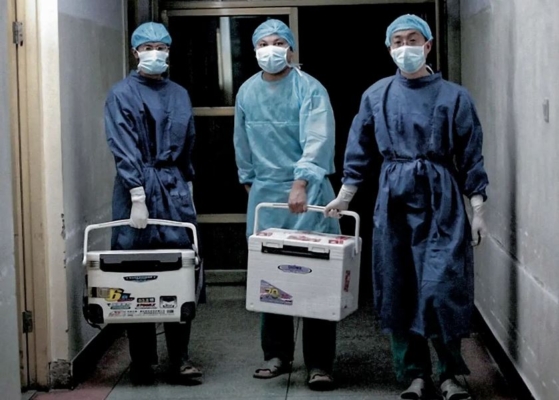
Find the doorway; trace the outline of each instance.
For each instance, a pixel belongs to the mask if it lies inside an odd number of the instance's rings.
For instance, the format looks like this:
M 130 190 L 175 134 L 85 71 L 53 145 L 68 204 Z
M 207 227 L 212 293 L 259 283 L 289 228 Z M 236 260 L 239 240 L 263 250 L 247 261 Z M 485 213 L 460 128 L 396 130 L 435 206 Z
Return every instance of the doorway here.
M 247 249 L 245 236 L 247 195 L 238 181 L 234 155 L 233 138 L 234 98 L 241 84 L 259 69 L 255 60 L 251 40 L 252 33 L 259 24 L 269 18 L 277 18 L 287 23 L 294 32 L 298 43 L 298 54 L 303 70 L 318 79 L 328 89 L 336 120 L 336 173 L 331 178 L 335 191 L 340 188 L 344 152 L 350 125 L 359 107 L 361 96 L 368 87 L 381 78 L 394 74 L 396 69 L 384 45 L 385 30 L 392 20 L 405 13 L 414 13 L 427 20 L 435 33 L 438 19 L 437 2 L 400 1 L 396 4 L 388 4 L 384 1 L 324 1 L 267 1 L 265 8 L 263 2 L 172 2 L 162 13 L 164 23 L 168 26 L 173 39 L 173 50 L 170 63 L 170 77 L 189 91 L 194 108 L 197 134 L 194 159 L 197 176 L 195 182 L 194 197 L 199 217 L 201 238 L 207 270 L 226 277 L 217 280 L 224 283 L 241 282 L 246 267 Z M 371 257 L 372 211 L 377 189 L 377 171 L 359 192 L 351 207 L 361 215 L 364 249 L 362 261 L 361 293 L 365 296 L 371 295 Z M 440 53 L 435 40 L 435 46 L 428 60 L 435 70 L 440 69 Z M 352 229 L 342 222 L 342 229 Z

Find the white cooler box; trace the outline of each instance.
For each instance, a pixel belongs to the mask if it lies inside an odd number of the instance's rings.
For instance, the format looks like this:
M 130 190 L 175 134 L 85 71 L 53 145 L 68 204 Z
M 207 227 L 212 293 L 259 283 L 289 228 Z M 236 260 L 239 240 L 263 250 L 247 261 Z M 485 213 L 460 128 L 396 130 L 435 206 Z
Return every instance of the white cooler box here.
M 355 236 L 347 236 L 271 228 L 258 232 L 258 214 L 262 208 L 287 208 L 287 204 L 269 203 L 261 203 L 256 207 L 254 233 L 249 239 L 246 309 L 252 311 L 311 318 L 334 321 L 340 321 L 358 309 L 361 240 L 359 236 L 360 219 L 357 213 L 347 211 L 341 213 L 355 218 L 356 222 Z M 324 207 L 309 206 L 308 211 L 323 213 Z
M 194 224 L 150 219 L 149 224 L 186 228 L 192 230 L 194 239 L 193 250 L 177 249 L 163 250 L 105 251 L 88 251 L 88 235 L 93 230 L 118 226 L 129 225 L 129 220 L 116 221 L 102 224 L 88 226 L 85 231 L 83 264 L 86 268 L 87 297 L 84 301 L 84 314 L 89 323 L 93 325 L 101 324 L 161 322 L 185 322 L 194 318 L 196 305 L 195 269 L 198 262 L 198 245 L 196 228 Z

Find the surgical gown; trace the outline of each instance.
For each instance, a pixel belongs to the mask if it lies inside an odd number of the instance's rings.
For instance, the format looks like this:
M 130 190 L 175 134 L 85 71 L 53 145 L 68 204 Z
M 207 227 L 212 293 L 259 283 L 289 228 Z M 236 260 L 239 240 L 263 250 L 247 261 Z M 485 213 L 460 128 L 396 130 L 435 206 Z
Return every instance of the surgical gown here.
M 440 73 L 410 81 L 398 73 L 376 83 L 364 93 L 359 112 L 353 122 L 349 135 L 344 164 L 344 184 L 357 186 L 372 173 L 372 160 L 380 153 L 383 158 L 379 183 L 379 191 L 374 211 L 373 266 L 375 301 L 383 329 L 392 332 L 411 332 L 427 337 L 439 337 L 446 341 L 468 336 L 473 306 L 473 257 L 470 225 L 466 214 L 463 196 L 481 195 L 486 198 L 487 175 L 484 169 L 482 151 L 482 130 L 471 98 L 465 89 L 442 79 Z
M 143 186 L 146 194 L 146 203 L 150 218 L 196 223 L 196 216 L 188 184 L 195 177 L 191 159 L 195 135 L 191 103 L 187 91 L 183 88 L 167 79 L 155 80 L 143 77 L 136 72 L 132 72 L 128 77 L 114 86 L 109 93 L 105 107 L 105 122 L 108 144 L 115 158 L 117 173 L 115 180 L 113 198 L 113 220 L 129 219 L 131 207 L 130 189 Z M 142 249 L 191 248 L 190 235 L 186 229 L 147 225 L 147 229 L 135 229 L 128 226 L 113 229 L 112 247 L 115 250 Z
M 293 69 L 287 76 L 278 81 L 270 82 L 263 80 L 261 71 L 244 83 L 238 93 L 236 103 L 234 142 L 240 183 L 251 185 L 247 214 L 247 236 L 252 235 L 256 206 L 262 202 L 276 202 L 287 203 L 294 180 L 307 180 L 307 205 L 325 205 L 335 197 L 328 175 L 334 173 L 335 122 L 328 95 L 324 87 L 315 79 L 306 73 Z M 261 211 L 259 229 L 265 229 L 270 227 L 303 230 L 310 230 L 328 233 L 339 233 L 339 225 L 336 220 L 323 217 L 322 213 L 310 212 L 299 215 L 293 214 L 285 210 L 266 210 Z

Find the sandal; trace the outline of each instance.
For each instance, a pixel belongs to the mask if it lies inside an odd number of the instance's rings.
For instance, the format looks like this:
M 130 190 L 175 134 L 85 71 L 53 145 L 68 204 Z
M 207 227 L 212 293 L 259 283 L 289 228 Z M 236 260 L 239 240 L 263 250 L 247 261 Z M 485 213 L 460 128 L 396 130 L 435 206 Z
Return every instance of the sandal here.
M 180 367 L 179 374 L 182 377 L 189 379 L 194 379 L 199 378 L 202 376 L 202 372 L 197 368 L 193 365 L 189 363 L 186 363 Z
M 453 379 L 446 379 L 441 385 L 441 390 L 444 400 L 471 400 L 471 397 L 467 390 L 462 387 L 458 382 Z
M 400 399 L 418 400 L 422 400 L 427 399 L 427 384 L 425 380 L 421 378 L 415 378 L 406 390 L 400 394 Z
M 311 390 L 318 391 L 326 391 L 333 390 L 334 386 L 334 380 L 331 374 L 328 373 L 323 370 L 319 369 L 312 369 L 309 373 L 308 385 Z
M 264 363 L 262 367 L 258 369 L 254 372 L 253 377 L 259 379 L 270 379 L 276 377 L 285 373 L 289 372 L 290 368 L 290 363 L 284 363 L 281 359 L 276 357 L 269 360 Z

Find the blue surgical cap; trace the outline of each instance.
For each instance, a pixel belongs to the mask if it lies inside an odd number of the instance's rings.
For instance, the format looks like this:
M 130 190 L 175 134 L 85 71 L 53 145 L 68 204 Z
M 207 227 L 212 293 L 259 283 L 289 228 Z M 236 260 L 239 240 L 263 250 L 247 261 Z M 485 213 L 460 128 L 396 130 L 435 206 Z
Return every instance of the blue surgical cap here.
M 159 23 L 152 22 L 148 22 L 139 26 L 133 33 L 131 39 L 131 43 L 133 48 L 137 49 L 140 45 L 151 42 L 159 42 L 164 43 L 170 46 L 172 41 L 171 37 L 165 26 Z
M 253 46 L 256 47 L 256 44 L 263 38 L 272 35 L 277 35 L 287 41 L 287 42 L 292 49 L 295 50 L 295 39 L 292 32 L 288 26 L 280 20 L 274 19 L 270 19 L 258 26 L 254 33 L 252 37 Z
M 410 30 L 416 30 L 420 32 L 425 38 L 428 41 L 432 40 L 433 38 L 431 30 L 427 22 L 415 15 L 409 14 L 401 16 L 391 23 L 386 32 L 386 39 L 385 43 L 387 47 L 390 47 L 392 37 L 395 33 L 399 31 Z

